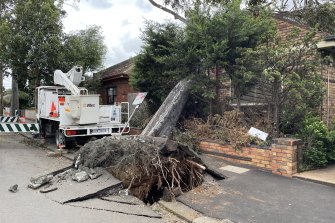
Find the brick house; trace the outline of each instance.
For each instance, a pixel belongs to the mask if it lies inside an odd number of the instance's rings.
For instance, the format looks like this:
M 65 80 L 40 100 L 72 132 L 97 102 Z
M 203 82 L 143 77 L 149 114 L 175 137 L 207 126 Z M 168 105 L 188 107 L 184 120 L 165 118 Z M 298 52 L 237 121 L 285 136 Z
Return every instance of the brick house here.
M 132 62 L 132 58 L 129 59 L 124 61 L 110 67 L 104 70 L 99 72 L 101 80 L 101 87 L 99 91 L 102 99 L 103 104 L 114 104 L 122 102 L 128 102 L 128 93 L 135 93 L 134 89 L 130 86 L 129 81 L 129 75 L 133 65 Z
M 335 117 L 335 69 L 334 65 L 335 53 L 335 36 L 331 36 L 325 33 L 317 33 L 316 37 L 319 42 L 317 44 L 318 50 L 320 51 L 322 56 L 330 56 L 333 62 L 325 64 L 320 64 L 320 71 L 323 79 L 325 83 L 326 94 L 324 95 L 320 109 L 320 115 L 323 120 L 329 125 Z M 294 28 L 298 28 L 300 32 L 301 37 L 305 35 L 311 28 L 307 26 L 301 24 L 291 19 L 284 16 L 285 15 L 276 14 L 274 17 L 276 21 L 279 35 L 283 40 L 295 41 L 287 38 L 288 36 Z
M 129 77 L 128 75 L 132 67 L 132 63 L 131 59 L 129 59 L 100 72 L 102 75 L 102 87 L 100 92 L 104 104 L 111 104 L 118 102 L 127 101 L 127 94 L 135 92 L 128 83 Z M 324 64 L 320 67 L 326 90 L 320 110 L 320 114 L 323 120 L 329 125 L 335 117 L 335 67 L 331 64 Z M 286 39 L 292 30 L 298 28 L 301 32 L 301 36 L 307 33 L 311 28 L 295 21 L 280 14 L 275 14 L 274 17 L 277 27 L 279 36 L 288 41 L 295 41 L 291 39 Z M 264 99 L 262 99 L 262 93 L 257 85 L 241 98 L 241 106 L 255 106 L 264 104 Z M 335 54 L 335 36 L 331 36 L 325 39 L 323 37 L 328 35 L 319 33 L 317 36 L 321 41 L 317 44 L 319 49 L 325 55 L 331 56 L 334 60 Z M 218 96 L 219 104 L 223 104 L 228 102 L 232 106 L 236 105 L 231 86 L 230 81 L 224 81 L 218 91 Z
M 335 71 L 334 62 L 328 64 L 321 64 L 320 69 L 321 74 L 323 79 L 325 83 L 326 94 L 324 95 L 322 103 L 320 109 L 320 116 L 327 124 L 331 124 L 332 121 L 335 117 Z M 303 37 L 311 28 L 307 26 L 301 24 L 295 21 L 280 14 L 275 14 L 274 17 L 277 27 L 277 32 L 280 38 L 284 40 L 290 41 L 294 41 L 294 39 L 287 39 L 292 30 L 298 28 L 300 32 L 299 36 Z M 266 103 L 264 100 L 263 92 L 259 86 L 255 85 L 246 95 L 242 96 L 241 101 L 241 107 L 260 106 L 265 105 L 266 107 Z M 317 40 L 320 40 L 317 45 L 323 56 L 330 56 L 334 61 L 335 57 L 335 36 L 330 36 L 327 34 L 322 33 L 318 33 L 316 36 Z M 234 96 L 230 81 L 229 80 L 222 83 L 222 86 L 219 92 L 219 98 L 220 102 L 227 102 L 227 98 L 229 98 L 229 105 L 236 106 L 236 100 Z

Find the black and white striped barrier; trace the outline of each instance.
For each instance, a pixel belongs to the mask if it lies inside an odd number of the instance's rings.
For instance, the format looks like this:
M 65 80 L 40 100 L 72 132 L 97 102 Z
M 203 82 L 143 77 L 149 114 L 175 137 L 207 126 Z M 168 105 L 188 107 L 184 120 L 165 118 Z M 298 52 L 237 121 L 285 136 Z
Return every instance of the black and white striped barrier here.
M 39 132 L 39 124 L 37 123 L 22 124 L 14 123 L 0 123 L 0 133 L 3 132 Z
M 14 117 L 0 116 L 0 122 L 7 123 L 11 123 L 18 122 L 19 118 L 19 117 L 16 116 Z

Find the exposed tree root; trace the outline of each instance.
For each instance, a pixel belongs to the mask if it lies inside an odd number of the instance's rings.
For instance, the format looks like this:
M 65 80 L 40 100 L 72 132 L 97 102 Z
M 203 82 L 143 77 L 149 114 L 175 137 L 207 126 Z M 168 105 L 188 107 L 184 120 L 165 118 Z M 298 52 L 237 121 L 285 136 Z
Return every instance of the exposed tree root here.
M 116 177 L 123 182 L 124 188 L 128 188 L 132 194 L 142 200 L 146 200 L 150 192 L 153 188 L 160 189 L 166 188 L 173 194 L 177 187 L 182 191 L 187 191 L 201 184 L 203 180 L 203 175 L 205 167 L 199 158 L 191 152 L 187 152 L 176 143 L 163 138 L 158 138 L 146 136 L 123 136 L 121 137 L 107 137 L 87 144 L 79 150 L 80 157 L 78 164 L 92 168 L 99 166 L 104 167 Z

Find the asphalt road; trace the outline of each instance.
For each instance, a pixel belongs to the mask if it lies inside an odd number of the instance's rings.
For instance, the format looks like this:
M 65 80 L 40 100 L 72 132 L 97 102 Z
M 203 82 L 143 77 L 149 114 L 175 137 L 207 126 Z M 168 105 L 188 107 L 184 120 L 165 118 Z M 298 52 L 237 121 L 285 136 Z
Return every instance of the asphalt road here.
M 110 211 L 63 205 L 52 200 L 37 190 L 36 191 L 26 188 L 31 176 L 46 173 L 71 165 L 70 161 L 62 157 L 47 157 L 46 154 L 48 152 L 40 148 L 35 148 L 22 143 L 23 137 L 16 134 L 4 134 L 0 136 L 0 220 L 5 223 L 33 223 L 46 222 L 50 223 L 69 222 L 74 223 L 99 222 L 134 222 L 138 223 L 145 222 L 163 222 L 162 219 L 144 217 L 117 213 Z M 13 184 L 18 184 L 18 193 L 9 193 L 8 188 Z
M 270 173 L 255 169 L 250 169 L 249 171 L 239 174 L 228 171 L 221 171 L 229 178 L 221 181 L 206 183 L 199 187 L 179 197 L 178 200 L 194 209 L 211 217 L 221 219 L 226 218 L 234 222 L 243 223 L 301 223 L 335 223 L 335 187 L 315 183 L 296 179 L 292 179 L 275 175 Z M 207 157 L 207 161 L 215 165 L 218 170 L 220 166 L 226 165 L 221 159 L 211 158 Z

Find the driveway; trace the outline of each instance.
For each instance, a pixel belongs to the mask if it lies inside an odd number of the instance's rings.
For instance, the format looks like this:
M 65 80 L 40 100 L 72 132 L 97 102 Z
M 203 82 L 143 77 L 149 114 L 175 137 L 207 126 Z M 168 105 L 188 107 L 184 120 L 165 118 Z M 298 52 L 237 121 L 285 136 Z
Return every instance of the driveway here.
M 245 223 L 253 222 L 264 223 L 298 223 L 302 222 L 307 223 L 331 223 L 335 222 L 335 187 L 304 181 L 297 179 L 292 179 L 279 176 L 270 173 L 255 169 L 243 169 L 224 163 L 221 159 L 205 156 L 204 158 L 218 169 L 224 167 L 221 171 L 228 176 L 228 179 L 220 181 L 207 180 L 205 184 L 178 198 L 181 202 L 188 205 L 194 209 L 211 217 L 221 219 L 229 219 L 234 222 Z
M 1 200 L 0 205 L 0 216 L 1 222 L 12 223 L 19 223 L 23 222 L 32 223 L 46 222 L 50 223 L 69 222 L 73 223 L 96 222 L 134 222 L 138 223 L 143 222 L 163 222 L 163 219 L 151 218 L 143 216 L 129 215 L 125 213 L 121 213 L 113 212 L 112 206 L 106 209 L 106 202 L 103 209 L 100 207 L 96 209 L 92 206 L 86 207 L 78 203 L 77 207 L 70 205 L 63 205 L 50 199 L 45 195 L 33 190 L 26 188 L 31 176 L 43 173 L 48 173 L 53 171 L 71 165 L 70 161 L 62 157 L 47 157 L 45 150 L 21 143 L 24 138 L 16 134 L 2 134 L 0 137 L 0 193 Z M 13 194 L 7 190 L 12 184 L 18 184 L 18 192 Z

